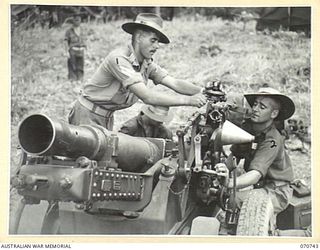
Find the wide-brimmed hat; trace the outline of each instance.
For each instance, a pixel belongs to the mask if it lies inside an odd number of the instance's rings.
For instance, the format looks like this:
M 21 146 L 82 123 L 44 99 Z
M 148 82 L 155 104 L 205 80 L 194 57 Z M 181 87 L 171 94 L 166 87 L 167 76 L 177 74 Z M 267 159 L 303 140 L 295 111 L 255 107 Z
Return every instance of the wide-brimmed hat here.
M 163 21 L 161 17 L 153 13 L 141 13 L 139 14 L 138 14 L 133 22 L 129 22 L 125 23 L 122 25 L 122 29 L 128 33 L 133 34 L 134 31 L 138 28 L 148 28 L 156 32 L 159 36 L 159 42 L 167 44 L 171 42 L 163 30 Z
M 172 120 L 173 116 L 172 112 L 170 112 L 169 107 L 162 106 L 144 105 L 143 105 L 141 109 L 141 110 L 145 115 L 154 120 L 160 122 L 169 122 Z
M 293 115 L 295 111 L 295 105 L 291 98 L 283 94 L 282 94 L 277 90 L 270 87 L 264 87 L 259 89 L 257 93 L 247 94 L 244 95 L 250 105 L 251 106 L 252 106 L 257 96 L 264 96 L 273 98 L 279 101 L 281 106 L 279 112 L 278 116 L 274 119 L 277 120 L 283 120 L 287 119 Z

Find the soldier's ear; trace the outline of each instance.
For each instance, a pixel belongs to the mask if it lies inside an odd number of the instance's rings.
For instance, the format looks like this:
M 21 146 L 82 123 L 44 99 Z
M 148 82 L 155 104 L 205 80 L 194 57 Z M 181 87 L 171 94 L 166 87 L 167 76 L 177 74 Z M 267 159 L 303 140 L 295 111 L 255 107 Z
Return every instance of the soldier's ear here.
M 137 29 L 134 31 L 133 38 L 135 42 L 135 43 L 139 43 L 141 39 L 141 38 L 143 35 L 143 31 L 139 29 Z
M 278 116 L 279 112 L 280 111 L 276 109 L 272 111 L 271 114 L 271 118 L 274 119 Z

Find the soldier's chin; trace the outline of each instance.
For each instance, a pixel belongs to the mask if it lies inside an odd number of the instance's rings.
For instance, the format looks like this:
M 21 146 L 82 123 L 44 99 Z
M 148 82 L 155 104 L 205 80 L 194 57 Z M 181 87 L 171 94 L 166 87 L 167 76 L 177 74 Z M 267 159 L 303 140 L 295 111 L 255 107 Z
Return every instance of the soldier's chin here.
M 254 116 L 255 117 L 251 117 L 250 120 L 253 122 L 257 122 L 258 121 L 258 117 Z

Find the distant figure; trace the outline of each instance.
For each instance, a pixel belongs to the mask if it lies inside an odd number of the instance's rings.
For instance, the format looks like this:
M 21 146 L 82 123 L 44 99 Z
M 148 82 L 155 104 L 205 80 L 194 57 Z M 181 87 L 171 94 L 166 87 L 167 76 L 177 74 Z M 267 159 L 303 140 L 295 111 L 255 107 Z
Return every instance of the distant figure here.
M 172 139 L 173 135 L 169 129 L 162 124 L 162 123 L 171 121 L 172 117 L 172 113 L 169 112 L 169 107 L 160 106 L 144 105 L 142 108 L 140 113 L 136 116 L 124 123 L 120 129 L 120 132 L 133 136 L 140 137 L 147 137 L 168 139 Z
M 65 45 L 66 53 L 68 56 L 68 79 L 72 81 L 80 81 L 83 79 L 84 71 L 84 52 L 86 47 L 80 25 L 81 23 L 81 17 L 77 14 L 71 21 L 73 26 L 67 30 L 65 34 L 65 39 L 66 43 Z

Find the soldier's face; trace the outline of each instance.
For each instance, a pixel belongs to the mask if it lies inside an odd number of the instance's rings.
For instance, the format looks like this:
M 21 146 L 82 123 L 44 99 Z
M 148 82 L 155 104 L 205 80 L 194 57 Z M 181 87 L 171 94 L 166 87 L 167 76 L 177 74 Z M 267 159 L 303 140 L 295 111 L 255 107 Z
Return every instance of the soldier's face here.
M 159 48 L 159 38 L 157 34 L 153 32 L 148 32 L 144 31 L 142 32 L 141 32 L 138 38 L 139 50 L 140 54 L 146 59 L 151 59 L 156 52 Z
M 74 22 L 74 26 L 76 27 L 80 26 L 81 22 L 81 18 L 79 17 L 75 17 Z
M 279 112 L 279 110 L 275 108 L 277 107 L 277 103 L 272 98 L 268 97 L 258 96 L 253 104 L 252 109 L 251 121 L 255 123 L 265 123 L 271 120 L 275 119 Z

